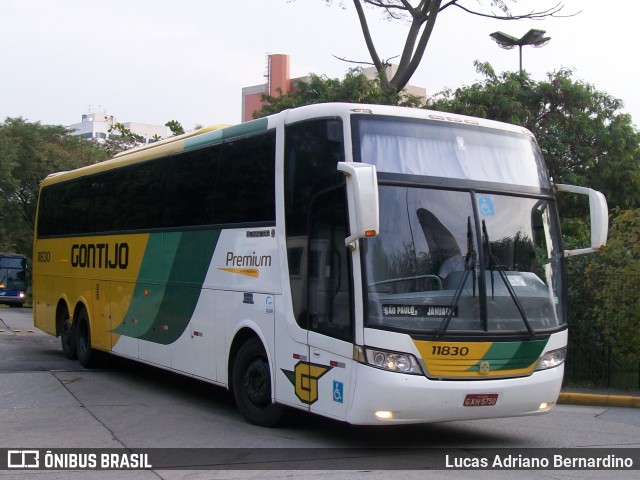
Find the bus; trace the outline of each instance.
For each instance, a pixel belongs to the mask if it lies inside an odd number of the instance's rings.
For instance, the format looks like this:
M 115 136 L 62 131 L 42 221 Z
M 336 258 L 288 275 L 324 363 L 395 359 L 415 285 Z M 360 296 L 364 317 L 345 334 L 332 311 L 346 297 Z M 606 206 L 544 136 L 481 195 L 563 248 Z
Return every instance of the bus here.
M 187 375 L 230 389 L 242 415 L 252 424 L 276 426 L 290 407 L 354 424 L 381 425 L 531 415 L 548 412 L 556 403 L 562 383 L 567 343 L 565 256 L 602 250 L 607 240 L 607 205 L 603 195 L 589 188 L 552 184 L 533 135 L 522 127 L 459 115 L 398 107 L 333 103 L 300 107 L 238 125 L 166 140 L 119 154 L 109 161 L 49 176 L 41 183 L 35 233 L 33 279 L 35 327 L 61 338 L 63 354 L 89 368 L 103 351 Z M 579 250 L 563 251 L 555 198 L 557 190 L 589 197 L 592 244 Z
M 27 258 L 23 255 L 12 253 L 4 253 L 0 252 L 0 304 L 8 305 L 11 307 L 22 307 L 26 300 L 27 296 L 27 285 L 28 281 L 27 266 Z

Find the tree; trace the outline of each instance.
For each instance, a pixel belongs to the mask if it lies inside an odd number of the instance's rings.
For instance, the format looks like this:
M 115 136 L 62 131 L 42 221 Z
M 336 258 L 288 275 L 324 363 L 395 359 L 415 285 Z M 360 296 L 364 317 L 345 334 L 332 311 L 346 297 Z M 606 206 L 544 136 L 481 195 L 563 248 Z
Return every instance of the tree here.
M 308 81 L 299 80 L 294 90 L 286 94 L 281 93 L 277 96 L 262 94 L 263 105 L 259 111 L 254 113 L 254 119 L 290 108 L 312 104 L 330 102 L 343 102 L 381 104 L 409 106 L 419 106 L 424 103 L 421 98 L 404 93 L 390 92 L 385 92 L 381 89 L 379 81 L 370 79 L 364 74 L 361 68 L 353 68 L 348 71 L 343 80 L 335 79 L 310 73 Z
M 640 360 L 640 351 L 638 347 L 640 340 L 640 297 L 637 292 L 640 285 L 640 209 L 613 210 L 607 247 L 605 252 L 579 260 L 578 265 L 570 265 L 581 272 L 580 281 L 570 286 L 581 296 L 589 300 L 582 306 L 585 311 L 584 317 L 590 322 L 591 330 L 597 329 L 599 342 L 617 363 L 635 368 Z
M 32 123 L 19 118 L 6 118 L 0 125 L 0 251 L 16 251 L 30 256 L 38 190 L 40 182 L 50 173 L 78 168 L 82 166 L 99 162 L 107 158 L 108 154 L 97 144 L 69 134 L 68 128 L 57 125 L 42 125 L 38 122 Z
M 111 156 L 116 155 L 116 154 L 144 144 L 144 139 L 142 136 L 135 133 L 130 129 L 124 126 L 124 124 L 118 122 L 110 127 L 108 131 L 110 135 L 103 145 L 104 150 Z
M 560 3 L 551 8 L 541 11 L 533 11 L 523 14 L 513 14 L 507 4 L 510 0 L 488 0 L 490 7 L 496 7 L 501 13 L 479 11 L 469 8 L 466 0 L 353 0 L 367 48 L 371 58 L 372 62 L 379 74 L 381 87 L 384 92 L 400 92 L 407 85 L 420 63 L 424 54 L 437 20 L 439 14 L 448 8 L 455 7 L 473 15 L 503 20 L 536 19 L 558 16 L 563 7 Z M 386 67 L 390 65 L 389 60 L 381 58 L 371 33 L 365 11 L 364 5 L 383 12 L 387 19 L 407 22 L 409 27 L 396 72 L 390 79 Z M 323 0 L 329 4 L 334 0 Z M 344 7 L 344 1 L 339 1 L 340 5 Z
M 176 136 L 181 135 L 185 133 L 185 131 L 182 125 L 178 121 L 174 120 L 170 120 L 164 125 L 169 128 L 172 134 L 172 136 Z
M 488 63 L 476 62 L 476 69 L 486 77 L 484 81 L 453 90 L 445 90 L 440 97 L 431 101 L 429 108 L 508 122 L 526 127 L 536 136 L 551 176 L 558 183 L 570 183 L 589 186 L 604 193 L 611 207 L 636 208 L 640 206 L 640 133 L 633 127 L 631 116 L 619 112 L 623 105 L 621 101 L 582 81 L 573 81 L 571 70 L 564 69 L 548 74 L 545 81 L 536 82 L 527 73 L 507 72 L 498 75 Z

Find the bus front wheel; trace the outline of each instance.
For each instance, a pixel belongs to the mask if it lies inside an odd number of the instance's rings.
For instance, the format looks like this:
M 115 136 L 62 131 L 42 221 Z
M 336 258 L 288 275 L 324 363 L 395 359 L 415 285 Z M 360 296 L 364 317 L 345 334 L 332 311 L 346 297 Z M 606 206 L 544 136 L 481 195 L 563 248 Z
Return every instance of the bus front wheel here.
M 86 368 L 92 368 L 96 362 L 96 353 L 92 347 L 91 342 L 91 336 L 89 320 L 85 309 L 81 309 L 77 315 L 76 324 L 76 350 L 79 363 Z
M 232 375 L 232 385 L 233 393 L 238 409 L 248 422 L 255 425 L 270 427 L 278 425 L 283 419 L 285 407 L 272 402 L 271 375 L 267 356 L 260 340 L 255 337 L 242 344 L 235 357 Z

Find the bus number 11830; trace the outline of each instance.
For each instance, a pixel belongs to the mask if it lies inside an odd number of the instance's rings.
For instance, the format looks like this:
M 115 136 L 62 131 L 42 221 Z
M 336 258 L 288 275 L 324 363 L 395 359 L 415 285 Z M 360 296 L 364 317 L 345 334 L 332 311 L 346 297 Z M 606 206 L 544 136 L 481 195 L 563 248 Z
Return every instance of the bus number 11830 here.
M 467 347 L 463 347 L 443 345 L 432 345 L 432 355 L 437 356 L 466 356 L 469 354 L 469 350 Z

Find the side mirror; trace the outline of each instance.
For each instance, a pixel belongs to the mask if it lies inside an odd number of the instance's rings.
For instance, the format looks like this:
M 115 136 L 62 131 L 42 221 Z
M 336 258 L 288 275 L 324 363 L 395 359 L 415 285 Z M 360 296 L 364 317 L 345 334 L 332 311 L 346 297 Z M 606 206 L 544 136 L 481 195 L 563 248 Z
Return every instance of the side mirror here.
M 350 230 L 350 236 L 345 239 L 345 245 L 349 246 L 358 239 L 375 236 L 379 231 L 379 202 L 377 176 L 375 166 L 363 163 L 353 163 L 339 162 L 337 168 L 346 175 Z
M 558 191 L 563 191 L 589 196 L 591 235 L 591 247 L 582 249 L 568 250 L 563 253 L 566 257 L 589 253 L 605 249 L 608 232 L 608 208 L 606 199 L 602 193 L 589 188 L 570 185 L 556 184 L 555 186 Z

